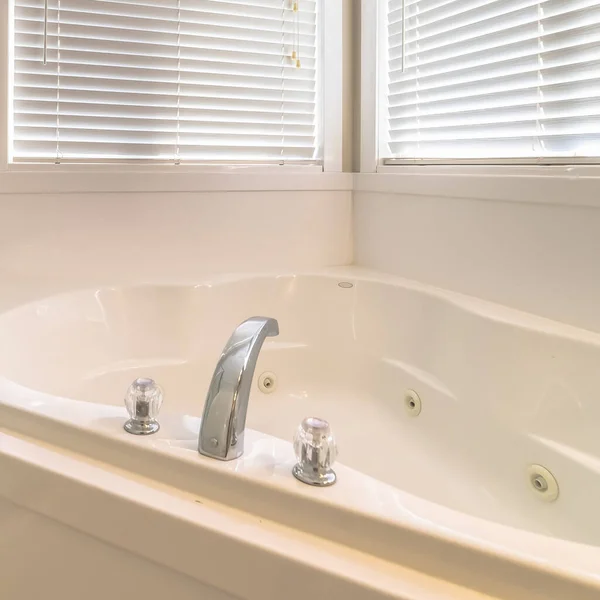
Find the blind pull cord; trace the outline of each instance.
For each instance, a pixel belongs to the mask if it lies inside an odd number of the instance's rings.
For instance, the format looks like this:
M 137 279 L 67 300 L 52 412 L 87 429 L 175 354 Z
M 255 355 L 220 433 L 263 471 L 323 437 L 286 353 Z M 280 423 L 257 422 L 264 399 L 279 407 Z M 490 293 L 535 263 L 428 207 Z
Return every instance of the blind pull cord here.
M 44 7 L 43 42 L 43 65 L 47 65 L 48 49 L 48 0 L 44 0 Z
M 405 0 L 402 0 L 401 13 L 402 23 L 401 46 L 402 44 L 401 53 L 402 53 L 401 72 L 404 73 L 405 71 L 405 36 L 406 32 L 405 23 Z
M 300 32 L 299 9 L 299 5 L 298 0 L 296 0 L 293 5 L 294 15 L 294 20 L 296 43 L 296 50 L 294 53 L 296 60 L 296 68 L 301 68 L 300 51 Z

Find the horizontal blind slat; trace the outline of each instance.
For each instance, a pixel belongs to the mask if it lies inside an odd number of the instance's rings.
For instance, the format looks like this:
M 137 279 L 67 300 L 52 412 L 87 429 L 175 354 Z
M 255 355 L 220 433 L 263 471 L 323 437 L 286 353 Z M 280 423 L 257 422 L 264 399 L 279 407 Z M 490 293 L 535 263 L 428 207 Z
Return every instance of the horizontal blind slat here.
M 267 146 L 251 146 L 240 148 L 236 146 L 213 146 L 191 145 L 181 147 L 180 155 L 183 160 L 198 161 L 212 161 L 216 160 L 231 161 L 266 161 L 271 162 L 278 159 L 287 160 L 310 160 L 313 155 L 313 149 L 309 147 L 288 147 L 279 145 Z M 141 159 L 146 160 L 173 161 L 175 149 L 174 145 L 144 144 L 118 144 L 103 142 L 63 142 L 61 146 L 61 159 L 71 159 L 108 160 L 112 158 L 118 158 L 129 160 Z M 56 146 L 54 142 L 46 142 L 40 141 L 32 142 L 15 140 L 15 149 L 23 159 L 30 159 L 35 158 L 53 160 L 56 156 Z
M 317 136 L 318 84 L 317 1 L 300 0 L 297 14 L 287 0 L 84 0 L 61 0 L 60 9 L 51 2 L 47 38 L 47 64 L 42 65 L 44 0 L 15 0 L 13 122 L 15 159 L 64 160 L 183 160 L 272 161 L 318 159 Z M 301 65 L 298 69 L 292 52 L 298 52 Z
M 600 136 L 600 4 L 595 0 L 448 0 L 389 0 L 387 5 L 388 61 L 388 90 L 382 114 L 387 123 L 387 143 L 390 158 L 487 158 L 554 156 L 579 156 L 589 152 Z M 600 147 L 595 148 L 596 155 L 600 155 Z
M 259 111 L 237 111 L 226 107 L 210 108 L 190 108 L 184 107 L 179 109 L 179 117 L 182 122 L 188 120 L 193 122 L 206 120 L 227 126 L 231 123 L 243 125 L 247 123 L 268 124 L 304 124 L 314 128 L 314 115 L 310 112 L 303 113 L 288 111 L 282 116 L 278 113 Z M 177 114 L 167 107 L 159 111 L 155 106 L 133 105 L 116 106 L 115 104 L 106 104 L 87 102 L 61 102 L 61 116 L 107 117 L 114 119 L 125 118 L 168 119 L 177 120 Z M 56 115 L 55 100 L 46 100 L 37 98 L 15 99 L 15 120 L 21 117 L 25 119 L 29 116 L 38 115 Z

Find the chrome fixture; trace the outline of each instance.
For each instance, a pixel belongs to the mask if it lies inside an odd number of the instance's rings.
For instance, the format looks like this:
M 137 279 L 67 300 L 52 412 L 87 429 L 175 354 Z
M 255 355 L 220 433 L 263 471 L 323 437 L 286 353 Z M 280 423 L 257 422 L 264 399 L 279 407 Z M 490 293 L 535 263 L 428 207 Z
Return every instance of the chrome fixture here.
M 299 426 L 294 437 L 294 449 L 298 463 L 293 467 L 292 472 L 297 479 L 304 483 L 315 486 L 329 486 L 334 484 L 336 480 L 336 474 L 331 467 L 337 456 L 337 446 L 332 432 L 328 422 L 319 418 L 311 417 L 303 420 Z
M 163 393 L 161 388 L 150 378 L 138 378 L 131 384 L 126 393 L 125 400 L 125 405 L 131 418 L 124 425 L 124 429 L 129 433 L 136 435 L 147 435 L 155 433 L 161 428 L 156 419 L 162 404 L 163 398 Z
M 209 387 L 200 428 L 198 450 L 201 454 L 224 461 L 236 459 L 243 454 L 245 425 L 250 392 L 257 360 L 264 341 L 268 336 L 277 336 L 279 332 L 278 322 L 274 319 L 263 317 L 253 317 L 240 324 L 229 339 L 217 364 Z

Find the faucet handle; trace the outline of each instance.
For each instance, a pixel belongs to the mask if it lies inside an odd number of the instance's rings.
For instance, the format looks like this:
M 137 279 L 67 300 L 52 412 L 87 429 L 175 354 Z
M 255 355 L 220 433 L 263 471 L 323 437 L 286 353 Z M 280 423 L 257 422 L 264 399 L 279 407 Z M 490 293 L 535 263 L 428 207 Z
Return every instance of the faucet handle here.
M 331 467 L 337 457 L 337 445 L 328 422 L 319 418 L 310 417 L 304 419 L 299 426 L 294 437 L 294 448 L 298 462 L 293 468 L 292 472 L 295 477 L 304 483 L 316 486 L 329 486 L 336 482 L 336 475 Z
M 136 435 L 148 435 L 157 432 L 161 426 L 156 420 L 163 401 L 163 391 L 151 378 L 137 378 L 129 387 L 126 393 L 125 400 L 125 405 L 131 418 L 124 425 L 124 429 L 129 433 Z

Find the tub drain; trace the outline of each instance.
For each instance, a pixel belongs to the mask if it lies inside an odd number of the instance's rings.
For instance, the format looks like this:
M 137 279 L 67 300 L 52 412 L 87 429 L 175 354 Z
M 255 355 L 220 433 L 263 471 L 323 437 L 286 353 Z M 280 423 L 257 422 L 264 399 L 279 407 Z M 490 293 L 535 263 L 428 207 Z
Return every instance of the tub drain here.
M 532 465 L 528 468 L 527 473 L 531 487 L 537 497 L 546 502 L 554 502 L 558 497 L 559 493 L 559 489 L 557 481 L 553 474 L 547 469 L 540 465 Z

